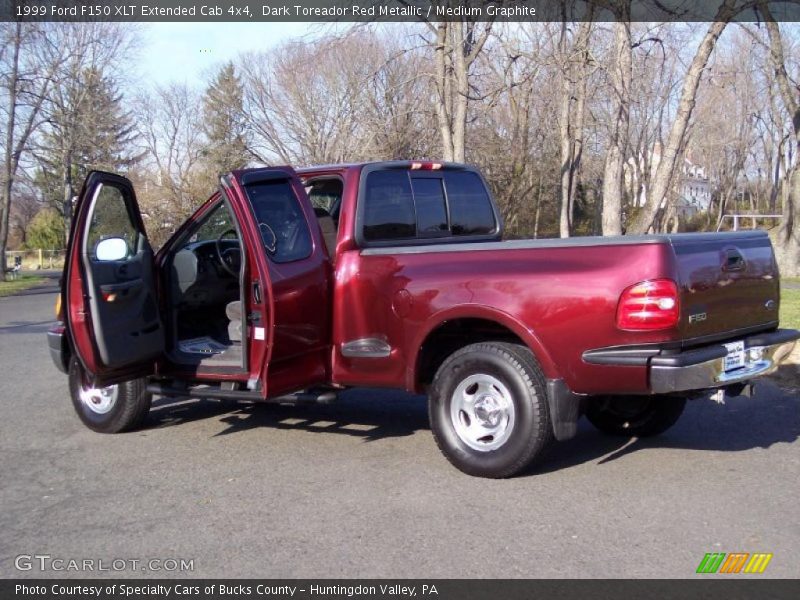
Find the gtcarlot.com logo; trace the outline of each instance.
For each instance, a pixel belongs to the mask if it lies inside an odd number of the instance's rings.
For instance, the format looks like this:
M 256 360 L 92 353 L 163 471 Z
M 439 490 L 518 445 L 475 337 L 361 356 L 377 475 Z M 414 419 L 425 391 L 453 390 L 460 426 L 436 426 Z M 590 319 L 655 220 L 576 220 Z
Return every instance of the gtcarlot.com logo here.
M 152 572 L 187 572 L 194 571 L 194 559 L 172 558 L 78 558 L 56 557 L 46 554 L 22 554 L 15 557 L 14 564 L 16 569 L 20 571 L 30 571 L 34 570 L 43 571 L 68 572 L 121 572 L 125 571 Z
M 748 573 L 757 574 L 763 573 L 774 555 L 771 553 L 728 553 L 706 553 L 704 557 L 697 568 L 696 572 L 703 574 L 713 574 L 717 573 L 728 574 Z

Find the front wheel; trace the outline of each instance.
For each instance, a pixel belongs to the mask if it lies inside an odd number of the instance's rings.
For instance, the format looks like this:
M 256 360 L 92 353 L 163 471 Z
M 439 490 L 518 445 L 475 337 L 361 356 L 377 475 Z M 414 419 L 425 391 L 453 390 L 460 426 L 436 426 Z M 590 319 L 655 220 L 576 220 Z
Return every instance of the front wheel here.
M 147 392 L 144 378 L 100 388 L 93 385 L 77 359 L 73 357 L 70 363 L 69 374 L 69 385 L 72 402 L 76 412 L 83 423 L 92 430 L 103 433 L 116 433 L 130 430 L 139 427 L 146 419 L 150 408 L 152 396 Z
M 612 398 L 598 398 L 590 403 L 586 412 L 587 419 L 599 430 L 614 435 L 642 437 L 654 436 L 665 432 L 675 424 L 683 412 L 686 404 L 686 398 L 661 396 L 621 396 Z
M 492 478 L 509 477 L 519 473 L 544 451 L 553 438 L 543 376 L 531 351 L 522 345 L 496 342 L 487 342 L 469 345 L 457 351 L 445 360 L 435 375 L 429 398 L 429 416 L 434 437 L 440 449 L 452 464 L 467 474 Z

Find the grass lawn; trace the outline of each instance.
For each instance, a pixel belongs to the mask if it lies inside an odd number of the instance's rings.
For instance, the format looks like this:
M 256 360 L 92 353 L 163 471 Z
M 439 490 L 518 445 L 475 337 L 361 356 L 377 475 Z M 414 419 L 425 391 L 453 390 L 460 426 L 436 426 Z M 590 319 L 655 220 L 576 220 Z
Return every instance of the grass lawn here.
M 781 293 L 780 316 L 780 326 L 784 328 L 792 328 L 796 329 L 800 328 L 800 289 L 783 289 Z
M 0 297 L 9 296 L 21 291 L 25 290 L 45 281 L 45 277 L 40 277 L 28 275 L 24 275 L 15 279 L 3 282 L 0 282 Z

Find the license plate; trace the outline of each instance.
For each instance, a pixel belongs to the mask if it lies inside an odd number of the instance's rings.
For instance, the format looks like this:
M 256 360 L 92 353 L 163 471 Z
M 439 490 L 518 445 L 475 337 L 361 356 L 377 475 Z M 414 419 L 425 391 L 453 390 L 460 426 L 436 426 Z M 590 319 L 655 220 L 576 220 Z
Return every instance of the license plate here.
M 724 360 L 724 371 L 730 371 L 745 366 L 745 350 L 744 341 L 738 341 L 736 342 L 724 344 L 727 350 L 727 354 Z

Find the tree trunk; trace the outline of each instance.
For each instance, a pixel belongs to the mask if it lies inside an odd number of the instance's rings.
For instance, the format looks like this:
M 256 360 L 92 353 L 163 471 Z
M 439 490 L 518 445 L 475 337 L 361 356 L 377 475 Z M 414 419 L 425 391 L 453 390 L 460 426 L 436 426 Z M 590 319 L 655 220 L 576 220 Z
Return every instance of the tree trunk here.
M 0 281 L 5 281 L 7 265 L 6 256 L 6 250 L 8 239 L 11 202 L 11 194 L 13 187 L 15 170 L 15 163 L 13 155 L 18 96 L 19 69 L 19 58 L 22 39 L 22 22 L 16 22 L 13 44 L 11 71 L 8 75 L 9 79 L 7 100 L 8 104 L 6 129 L 5 152 L 2 177 L 2 188 L 0 192 Z
M 784 182 L 785 190 L 781 224 L 778 235 L 779 248 L 776 248 L 782 275 L 795 277 L 800 275 L 800 232 L 797 223 L 800 212 L 800 168 L 795 164 L 788 173 Z M 784 53 L 780 30 L 770 12 L 766 2 L 761 2 L 758 7 L 764 15 L 770 41 L 770 58 L 778 88 L 785 107 L 792 119 L 795 149 L 800 153 L 800 107 L 786 71 Z
M 465 162 L 465 141 L 469 90 L 469 80 L 468 75 L 469 65 L 465 56 L 465 50 L 461 46 L 467 43 L 464 39 L 464 24 L 458 21 L 451 23 L 453 37 L 454 59 L 455 91 L 453 101 L 452 142 L 453 148 L 453 161 L 458 162 Z
M 565 238 L 570 236 L 570 201 L 572 185 L 573 169 L 572 161 L 573 157 L 572 138 L 570 124 L 570 108 L 572 92 L 568 76 L 565 73 L 562 93 L 561 110 L 559 127 L 561 155 L 560 186 L 560 210 L 559 225 L 560 237 Z
M 65 157 L 62 165 L 63 215 L 65 230 L 65 240 L 68 244 L 69 231 L 70 231 L 72 212 L 72 199 L 74 192 L 72 177 L 72 162 L 71 157 Z
M 448 161 L 464 162 L 465 156 L 467 118 L 469 103 L 469 80 L 471 67 L 485 45 L 491 30 L 491 24 L 485 24 L 481 33 L 477 34 L 477 24 L 464 21 L 451 21 L 428 26 L 435 31 L 435 85 L 437 93 L 435 109 L 442 147 L 442 157 Z
M 561 204 L 559 220 L 560 238 L 570 237 L 572 228 L 573 212 L 577 187 L 577 176 L 580 166 L 582 151 L 583 124 L 585 109 L 589 37 L 591 32 L 591 21 L 584 21 L 576 34 L 575 43 L 570 46 L 567 40 L 566 23 L 562 24 L 560 47 L 564 63 L 562 67 L 562 90 L 559 125 L 561 167 L 560 176 L 560 200 Z M 577 53 L 580 57 L 580 62 L 576 65 L 572 53 Z M 573 114 L 572 105 L 575 101 L 575 110 Z
M 614 62 L 612 68 L 612 83 L 614 98 L 614 115 L 604 169 L 603 186 L 602 235 L 622 235 L 621 215 L 622 211 L 624 176 L 624 162 L 626 152 L 629 124 L 630 89 L 632 73 L 632 50 L 630 24 L 630 3 L 625 3 L 614 25 L 615 35 Z
M 725 0 L 718 10 L 715 21 L 711 23 L 692 61 L 685 77 L 675 119 L 671 128 L 652 182 L 651 193 L 645 205 L 628 228 L 631 233 L 646 234 L 654 222 L 657 214 L 666 201 L 674 180 L 674 176 L 680 152 L 684 145 L 685 137 L 696 102 L 697 91 L 705 68 L 719 37 L 727 25 L 737 12 L 734 6 L 736 0 Z

